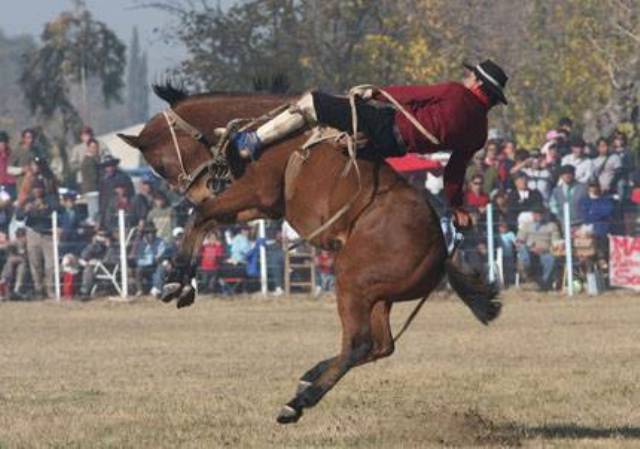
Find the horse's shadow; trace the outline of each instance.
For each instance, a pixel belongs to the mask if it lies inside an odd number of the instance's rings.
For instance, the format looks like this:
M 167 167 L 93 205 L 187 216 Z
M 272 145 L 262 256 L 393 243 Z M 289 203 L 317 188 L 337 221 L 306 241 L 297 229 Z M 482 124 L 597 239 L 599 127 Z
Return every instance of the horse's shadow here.
M 516 426 L 524 439 L 540 438 L 547 439 L 607 439 L 611 438 L 634 439 L 640 439 L 640 427 L 631 426 L 611 427 L 601 427 L 585 426 L 572 423 L 551 423 L 540 426 Z

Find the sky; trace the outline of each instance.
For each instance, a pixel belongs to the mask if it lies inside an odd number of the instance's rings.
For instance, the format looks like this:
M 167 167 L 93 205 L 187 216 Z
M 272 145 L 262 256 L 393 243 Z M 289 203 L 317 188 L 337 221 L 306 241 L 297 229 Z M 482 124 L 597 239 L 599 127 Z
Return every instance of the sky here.
M 166 45 L 152 30 L 165 26 L 171 21 L 171 17 L 162 11 L 138 8 L 136 0 L 86 0 L 87 6 L 95 18 L 104 22 L 117 33 L 123 42 L 128 45 L 130 41 L 133 27 L 137 25 L 142 48 L 148 52 L 150 81 L 159 79 L 166 69 L 174 67 L 187 56 L 185 49 L 179 45 Z M 6 35 L 30 34 L 39 37 L 46 22 L 50 20 L 62 11 L 72 9 L 73 5 L 72 0 L 0 0 L 1 11 L 0 18 L 0 27 Z M 151 109 L 155 109 L 161 104 L 154 101 Z M 235 2 L 232 0 L 221 1 L 223 5 Z

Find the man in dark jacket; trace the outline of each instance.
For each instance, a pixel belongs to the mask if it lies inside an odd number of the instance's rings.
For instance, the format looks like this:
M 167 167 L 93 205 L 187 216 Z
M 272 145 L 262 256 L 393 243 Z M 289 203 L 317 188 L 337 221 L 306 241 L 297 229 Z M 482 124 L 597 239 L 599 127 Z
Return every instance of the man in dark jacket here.
M 445 169 L 444 177 L 445 193 L 454 212 L 454 219 L 460 227 L 467 227 L 470 223 L 470 216 L 462 207 L 465 170 L 474 153 L 481 149 L 487 140 L 488 124 L 487 114 L 492 107 L 500 103 L 507 104 L 504 91 L 508 78 L 504 71 L 490 59 L 475 66 L 465 65 L 468 70 L 462 82 L 450 82 L 437 85 L 402 86 L 390 86 L 383 89 L 409 112 L 426 132 L 419 130 L 406 115 L 385 103 L 390 101 L 386 96 L 366 90 L 359 92 L 360 98 L 356 103 L 358 127 L 373 143 L 381 157 L 404 155 L 408 152 L 429 153 L 440 151 L 451 151 L 451 156 Z M 257 158 L 263 148 L 309 125 L 322 124 L 347 132 L 352 132 L 352 113 L 349 99 L 314 91 L 303 96 L 293 108 L 283 112 L 256 130 L 237 133 L 232 139 L 241 156 Z M 375 95 L 374 99 L 383 102 L 384 108 L 362 102 Z
M 124 194 L 129 202 L 135 193 L 133 184 L 131 178 L 125 173 L 118 168 L 120 160 L 109 155 L 103 161 L 100 165 L 103 169 L 100 183 L 99 204 L 101 218 L 100 222 L 105 224 L 107 211 L 111 200 L 114 196 L 116 188 L 124 188 Z
M 509 227 L 514 231 L 518 229 L 518 221 L 519 215 L 523 212 L 531 212 L 535 209 L 539 209 L 543 207 L 543 197 L 537 190 L 528 188 L 528 177 L 522 171 L 514 177 L 514 183 L 516 188 L 510 191 L 507 198 L 507 209 L 508 213 L 507 220 Z

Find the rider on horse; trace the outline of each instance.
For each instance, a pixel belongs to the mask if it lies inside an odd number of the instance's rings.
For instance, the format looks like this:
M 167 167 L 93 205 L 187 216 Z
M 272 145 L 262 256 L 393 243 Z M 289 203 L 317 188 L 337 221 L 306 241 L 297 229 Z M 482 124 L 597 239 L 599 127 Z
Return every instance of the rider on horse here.
M 435 85 L 391 86 L 382 88 L 409 112 L 428 133 L 435 137 L 431 139 L 417 128 L 405 114 L 388 104 L 385 96 L 367 89 L 360 92 L 356 103 L 357 123 L 358 129 L 364 132 L 383 157 L 404 155 L 408 152 L 429 153 L 440 151 L 451 151 L 451 155 L 444 172 L 444 185 L 445 193 L 454 212 L 454 220 L 459 227 L 467 227 L 470 223 L 469 214 L 462 208 L 463 198 L 462 192 L 466 168 L 474 153 L 482 148 L 487 140 L 488 124 L 487 114 L 492 107 L 500 103 L 507 104 L 504 91 L 508 78 L 504 71 L 490 59 L 475 66 L 464 64 L 467 71 L 462 82 L 449 82 Z M 352 109 L 348 98 L 330 95 L 319 91 L 312 91 L 302 96 L 294 107 L 281 113 L 254 131 L 246 131 L 235 134 L 232 139 L 233 143 L 243 157 L 257 157 L 263 148 L 305 127 L 319 124 L 329 126 L 345 132 L 352 132 Z M 384 103 L 367 102 L 370 98 Z

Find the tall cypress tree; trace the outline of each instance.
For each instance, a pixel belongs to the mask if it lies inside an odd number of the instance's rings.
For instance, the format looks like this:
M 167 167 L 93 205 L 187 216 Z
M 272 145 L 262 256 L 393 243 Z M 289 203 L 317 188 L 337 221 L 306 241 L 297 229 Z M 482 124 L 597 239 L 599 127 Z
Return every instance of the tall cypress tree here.
M 139 123 L 147 120 L 149 112 L 148 90 L 147 83 L 148 72 L 147 57 L 146 53 L 141 52 L 138 31 L 136 26 L 133 30 L 131 43 L 129 49 L 129 57 L 127 83 L 128 94 L 127 99 L 127 104 L 129 119 L 132 123 Z

